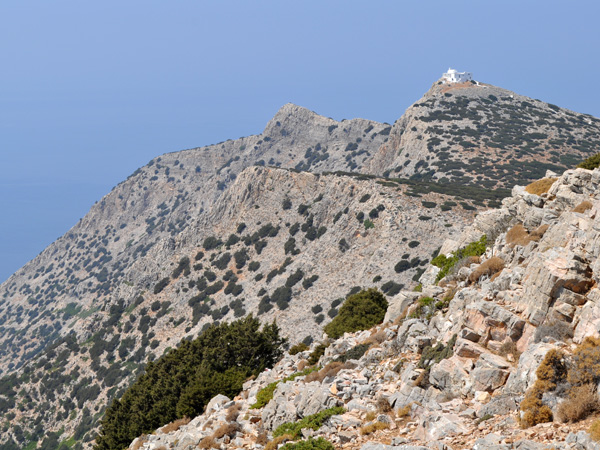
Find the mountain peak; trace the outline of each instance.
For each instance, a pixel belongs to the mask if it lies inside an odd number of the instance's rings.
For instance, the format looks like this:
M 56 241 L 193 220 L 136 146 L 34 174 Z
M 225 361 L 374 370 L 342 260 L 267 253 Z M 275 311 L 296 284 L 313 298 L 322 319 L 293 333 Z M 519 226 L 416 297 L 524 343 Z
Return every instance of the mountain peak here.
M 276 127 L 280 127 L 286 125 L 293 125 L 301 123 L 310 123 L 315 121 L 316 119 L 329 120 L 333 123 L 336 122 L 332 119 L 328 119 L 304 107 L 291 103 L 287 103 L 282 106 L 268 123 L 265 128 L 265 134 L 269 134 L 269 131 Z

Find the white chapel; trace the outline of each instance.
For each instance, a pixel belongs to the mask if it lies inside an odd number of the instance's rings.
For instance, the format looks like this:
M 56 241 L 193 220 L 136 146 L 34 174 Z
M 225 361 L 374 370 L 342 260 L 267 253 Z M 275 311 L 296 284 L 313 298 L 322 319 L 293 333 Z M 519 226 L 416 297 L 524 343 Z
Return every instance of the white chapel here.
M 447 72 L 441 75 L 445 82 L 454 82 L 452 83 L 471 81 L 472 79 L 472 73 L 468 72 L 459 72 L 454 69 L 449 68 Z

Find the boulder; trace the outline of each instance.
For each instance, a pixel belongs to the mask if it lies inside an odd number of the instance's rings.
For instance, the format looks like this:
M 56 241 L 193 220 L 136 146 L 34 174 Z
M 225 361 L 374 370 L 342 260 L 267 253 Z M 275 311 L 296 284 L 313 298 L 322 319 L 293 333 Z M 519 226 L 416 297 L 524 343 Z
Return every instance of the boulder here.
M 454 356 L 450 358 L 442 360 L 441 362 L 432 366 L 430 371 L 429 382 L 435 387 L 452 397 L 458 397 L 462 395 L 466 395 L 471 389 L 472 383 L 468 373 L 464 368 L 464 362 L 458 357 Z

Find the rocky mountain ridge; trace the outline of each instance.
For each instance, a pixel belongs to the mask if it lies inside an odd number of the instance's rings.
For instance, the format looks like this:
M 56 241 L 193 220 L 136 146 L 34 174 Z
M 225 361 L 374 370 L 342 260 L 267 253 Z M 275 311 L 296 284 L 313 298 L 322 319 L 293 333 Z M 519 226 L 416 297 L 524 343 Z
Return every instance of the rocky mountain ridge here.
M 600 445 L 587 432 L 594 420 L 585 418 L 599 409 L 597 394 L 594 389 L 595 406 L 583 411 L 578 405 L 590 401 L 580 392 L 575 375 L 590 377 L 600 360 L 600 342 L 598 338 L 598 257 L 600 229 L 595 223 L 600 207 L 600 170 L 577 169 L 565 172 L 541 195 L 532 194 L 518 186 L 500 209 L 480 214 L 473 226 L 466 229 L 460 239 L 444 243 L 448 258 L 476 234 L 497 235 L 480 260 L 472 257 L 461 261 L 438 283 L 427 284 L 427 280 L 435 280 L 440 268 L 432 265 L 423 276 L 423 292 L 403 291 L 392 298 L 383 325 L 327 342 L 325 350 L 312 372 L 306 369 L 318 346 L 286 357 L 271 370 L 246 383 L 241 394 L 235 398 L 215 397 L 201 416 L 165 426 L 153 434 L 137 438 L 129 449 L 267 448 L 301 439 L 326 438 L 337 448 L 371 450 L 420 449 L 598 449 Z M 545 373 L 542 366 L 556 370 L 564 365 L 568 370 L 546 386 L 539 405 L 529 403 Z M 545 407 L 551 414 L 530 423 L 532 408 L 538 411 Z M 282 429 L 293 430 L 296 422 L 301 434 L 282 434 Z M 275 383 L 271 397 L 264 401 L 265 390 Z M 503 261 L 490 271 L 491 261 Z M 581 360 L 582 350 L 589 359 Z M 558 354 L 565 360 L 551 359 Z
M 412 286 L 442 241 L 456 235 L 478 209 L 496 205 L 507 191 L 486 189 L 536 177 L 540 170 L 566 168 L 572 160 L 592 154 L 598 136 L 598 120 L 489 86 L 471 85 L 435 86 L 393 126 L 361 119 L 338 122 L 292 104 L 284 105 L 261 134 L 165 155 L 150 161 L 98 202 L 80 222 L 0 286 L 0 371 L 1 375 L 0 411 L 4 417 L 0 449 L 12 440 L 22 445 L 42 444 L 46 433 L 58 432 L 88 446 L 95 426 L 109 400 L 119 394 L 147 361 L 158 356 L 181 339 L 195 335 L 209 322 L 230 319 L 252 312 L 267 320 L 276 317 L 293 339 L 310 341 L 337 312 L 340 300 L 360 287 L 378 287 L 389 295 Z M 477 149 L 506 143 L 494 137 L 512 133 L 514 109 L 525 108 L 519 130 L 521 134 L 547 133 L 546 138 L 534 135 L 524 149 L 513 142 L 503 150 L 511 158 L 498 173 L 496 157 L 461 167 L 437 164 L 451 148 L 452 158 L 470 157 L 474 147 L 455 142 L 459 132 Z M 488 183 L 488 172 L 499 176 Z

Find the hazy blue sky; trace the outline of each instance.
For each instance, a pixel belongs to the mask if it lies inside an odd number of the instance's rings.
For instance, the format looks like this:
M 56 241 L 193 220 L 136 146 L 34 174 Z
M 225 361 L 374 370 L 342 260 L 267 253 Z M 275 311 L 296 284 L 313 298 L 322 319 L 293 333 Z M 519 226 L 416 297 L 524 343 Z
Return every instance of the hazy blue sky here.
M 336 119 L 361 117 L 393 123 L 449 66 L 474 72 L 474 78 L 578 111 L 600 116 L 599 6 L 597 1 L 351 1 L 269 1 L 129 0 L 125 1 L 37 0 L 1 0 L 0 15 L 0 282 L 74 225 L 98 199 L 137 168 L 159 154 L 258 133 L 280 106 L 290 101 Z

